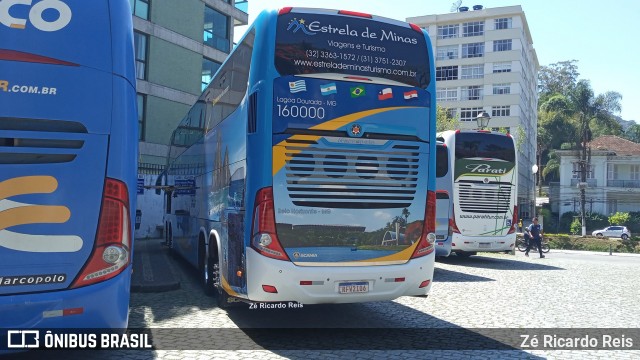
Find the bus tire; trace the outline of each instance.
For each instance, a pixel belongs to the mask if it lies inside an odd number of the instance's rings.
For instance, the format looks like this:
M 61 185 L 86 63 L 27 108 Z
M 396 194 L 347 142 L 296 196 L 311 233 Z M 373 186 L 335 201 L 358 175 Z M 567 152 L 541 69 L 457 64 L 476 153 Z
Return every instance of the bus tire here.
M 199 275 L 201 284 L 202 284 L 204 292 L 207 296 L 215 296 L 215 291 L 213 269 L 212 254 L 207 255 L 205 240 L 203 235 L 200 235 L 198 242 L 198 254 L 200 275 Z
M 473 255 L 476 255 L 476 253 L 474 252 L 458 251 L 460 252 L 456 252 L 456 255 L 460 257 L 467 258 Z

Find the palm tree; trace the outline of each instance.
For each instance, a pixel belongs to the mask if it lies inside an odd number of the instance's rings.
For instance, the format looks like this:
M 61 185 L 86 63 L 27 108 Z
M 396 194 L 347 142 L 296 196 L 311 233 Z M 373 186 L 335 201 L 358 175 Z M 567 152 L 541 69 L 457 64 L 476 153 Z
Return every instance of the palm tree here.
M 577 128 L 576 139 L 580 149 L 580 179 L 581 183 L 586 183 L 588 165 L 588 145 L 592 136 L 591 125 L 599 124 L 606 127 L 611 126 L 615 120 L 612 114 L 617 113 L 622 109 L 620 103 L 622 96 L 617 92 L 610 91 L 596 96 L 594 93 L 588 80 L 579 80 L 563 101 L 559 98 L 551 99 L 545 104 L 548 111 L 560 111 L 573 119 Z M 581 186 L 582 237 L 586 235 L 586 225 L 584 220 L 586 201 L 585 188 Z

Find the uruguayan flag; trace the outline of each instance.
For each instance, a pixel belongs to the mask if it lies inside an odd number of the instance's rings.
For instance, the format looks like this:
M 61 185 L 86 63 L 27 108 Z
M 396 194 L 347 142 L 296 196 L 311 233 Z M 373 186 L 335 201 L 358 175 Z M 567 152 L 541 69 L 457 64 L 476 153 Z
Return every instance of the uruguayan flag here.
M 291 93 L 295 93 L 303 91 L 306 91 L 306 85 L 304 80 L 298 80 L 300 81 L 289 82 L 289 86 L 290 90 Z
M 320 88 L 321 90 L 321 94 L 327 96 L 325 95 L 336 94 L 337 92 L 337 88 L 335 83 L 328 83 L 330 84 L 321 85 Z

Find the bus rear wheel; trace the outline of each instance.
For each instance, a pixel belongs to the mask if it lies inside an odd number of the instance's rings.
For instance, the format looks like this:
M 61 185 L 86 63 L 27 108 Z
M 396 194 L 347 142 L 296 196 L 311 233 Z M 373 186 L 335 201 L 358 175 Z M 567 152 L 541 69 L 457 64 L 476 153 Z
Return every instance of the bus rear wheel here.
M 201 283 L 203 287 L 204 292 L 207 296 L 211 296 L 215 295 L 214 276 L 214 270 L 212 264 L 211 256 L 207 256 L 206 245 L 202 236 L 201 236 L 199 240 L 199 247 L 198 251 L 199 255 L 199 264 Z

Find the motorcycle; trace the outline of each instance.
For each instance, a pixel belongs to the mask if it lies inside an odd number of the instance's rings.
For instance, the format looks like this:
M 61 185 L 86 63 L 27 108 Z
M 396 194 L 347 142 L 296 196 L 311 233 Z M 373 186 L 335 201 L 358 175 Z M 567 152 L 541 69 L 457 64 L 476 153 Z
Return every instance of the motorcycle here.
M 516 245 L 517 249 L 521 252 L 525 252 L 528 245 L 528 242 L 532 240 L 525 237 L 521 238 L 522 237 L 518 237 L 516 241 Z M 542 253 L 547 253 L 550 251 L 550 247 L 548 243 L 544 239 L 544 237 L 542 237 L 541 242 Z M 531 245 L 530 251 L 534 252 L 538 252 L 537 246 L 534 244 Z

